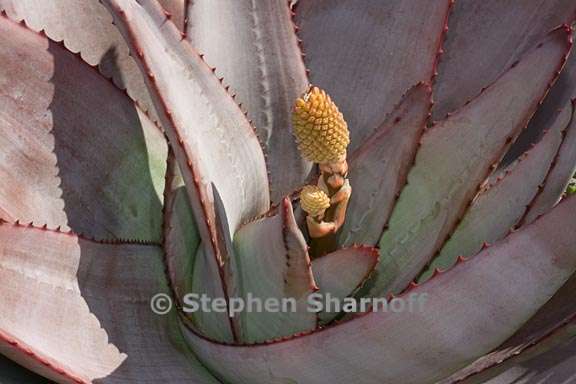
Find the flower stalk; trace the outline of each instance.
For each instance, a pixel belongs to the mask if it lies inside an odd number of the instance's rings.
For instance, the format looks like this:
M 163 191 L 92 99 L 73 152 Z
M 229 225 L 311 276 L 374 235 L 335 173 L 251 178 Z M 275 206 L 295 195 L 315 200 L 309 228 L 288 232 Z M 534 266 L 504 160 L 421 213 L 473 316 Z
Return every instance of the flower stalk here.
M 350 141 L 347 124 L 337 106 L 325 92 L 316 87 L 312 87 L 300 98 L 296 100 L 293 116 L 294 133 L 300 152 L 305 159 L 319 164 L 320 176 L 316 186 L 305 186 L 300 195 L 302 208 L 307 214 L 306 222 L 309 236 L 311 240 L 310 254 L 314 257 L 318 257 L 335 250 L 337 246 L 337 233 L 344 223 L 348 204 L 351 194 L 351 188 L 348 178 L 347 147 Z

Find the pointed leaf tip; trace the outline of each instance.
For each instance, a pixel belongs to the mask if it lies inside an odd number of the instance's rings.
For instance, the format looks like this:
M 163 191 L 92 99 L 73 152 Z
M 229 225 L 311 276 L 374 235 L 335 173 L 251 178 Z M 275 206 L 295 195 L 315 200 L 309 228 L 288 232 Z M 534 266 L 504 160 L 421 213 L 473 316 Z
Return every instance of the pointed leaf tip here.
M 300 156 L 291 132 L 291 113 L 292 103 L 305 91 L 308 81 L 292 24 L 288 7 L 285 0 L 251 1 L 223 0 L 219 1 L 205 0 L 189 1 L 188 12 L 190 20 L 187 38 L 191 41 L 192 45 L 204 53 L 206 61 L 217 68 L 216 73 L 224 77 L 234 91 L 248 118 L 254 121 L 254 126 L 265 152 L 270 154 L 268 161 L 272 199 L 272 203 L 278 203 L 284 196 L 300 186 L 310 174 L 312 164 Z M 239 61 L 233 58 L 244 57 Z
M 431 88 L 427 83 L 420 83 L 409 90 L 373 135 L 359 149 L 352 153 L 350 161 L 350 184 L 354 192 L 350 201 L 346 221 L 340 235 L 339 243 L 346 247 L 353 243 L 375 245 L 384 231 L 395 201 L 406 182 L 406 176 L 413 162 L 418 146 L 418 142 L 423 134 L 428 114 L 430 110 Z
M 516 67 L 507 71 L 485 91 L 460 110 L 425 133 L 413 167 L 408 176 L 408 181 L 391 216 L 389 229 L 384 233 L 379 243 L 382 260 L 372 294 L 377 295 L 387 291 L 401 292 L 422 270 L 444 244 L 447 237 L 453 232 L 491 171 L 493 165 L 499 161 L 509 148 L 508 137 L 516 137 L 526 126 L 540 102 L 556 79 L 557 74 L 571 48 L 566 38 L 568 33 L 561 28 L 548 34 L 540 48 L 535 48 L 527 52 Z

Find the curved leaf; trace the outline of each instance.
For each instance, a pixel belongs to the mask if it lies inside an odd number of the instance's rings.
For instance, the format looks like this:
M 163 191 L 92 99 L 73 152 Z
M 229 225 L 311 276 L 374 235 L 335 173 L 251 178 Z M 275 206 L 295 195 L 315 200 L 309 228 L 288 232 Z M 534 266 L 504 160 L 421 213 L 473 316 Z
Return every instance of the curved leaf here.
M 181 32 L 185 33 L 187 28 L 186 28 L 189 21 L 188 16 L 188 9 L 187 11 L 189 0 L 159 0 L 159 2 L 165 10 L 172 21 L 177 27 Z
M 161 236 L 161 206 L 167 147 L 162 133 L 140 109 L 121 91 L 75 55 L 41 35 L 0 16 L 0 52 L 0 151 L 2 158 L 0 165 L 0 217 L 10 221 L 34 222 L 40 225 L 45 224 L 52 228 L 60 227 L 101 239 L 130 238 L 160 242 Z
M 204 57 L 208 64 L 216 67 L 216 76 L 224 78 L 224 82 L 231 87 L 230 91 L 248 112 L 248 116 L 253 122 L 267 155 L 270 177 L 272 201 L 279 202 L 284 196 L 302 186 L 311 170 L 312 164 L 302 158 L 298 151 L 291 127 L 291 116 L 294 103 L 307 89 L 308 81 L 295 35 L 287 0 L 196 0 L 189 3 L 187 38 Z
M 531 206 L 524 219 L 524 222 L 529 223 L 536 219 L 539 216 L 545 213 L 558 203 L 576 170 L 576 151 L 573 150 L 576 146 L 576 98 L 564 110 L 572 110 L 570 126 L 566 133 L 566 137 L 563 143 L 555 163 L 548 176 L 544 187 Z
M 552 383 L 573 383 L 576 378 L 576 323 L 572 322 L 546 340 L 527 351 L 493 369 L 483 372 L 479 375 L 463 381 L 457 381 L 463 384 L 483 383 L 488 384 L 529 384 Z M 560 340 L 556 340 L 559 336 Z
M 190 290 L 196 254 L 200 244 L 200 239 L 182 176 L 173 153 L 171 150 L 168 157 L 167 175 L 166 180 L 164 212 L 164 248 L 170 282 L 178 299 L 182 300 Z
M 154 94 L 168 136 L 173 147 L 189 193 L 203 239 L 209 244 L 211 237 L 215 238 L 212 182 L 221 195 L 229 222 L 231 236 L 241 223 L 265 212 L 269 208 L 268 185 L 264 157 L 254 132 L 241 112 L 209 69 L 185 41 L 180 41 L 180 35 L 171 22 L 167 21 L 157 2 L 153 0 L 141 1 L 143 5 L 129 0 L 109 0 L 104 1 L 116 18 L 117 24 L 129 42 Z
M 435 63 L 442 41 L 442 35 L 447 19 L 451 1 L 393 0 L 382 2 L 346 0 L 309 0 L 299 2 L 295 9 L 307 65 L 311 71 L 310 76 L 311 82 L 325 89 L 339 107 L 347 121 L 350 128 L 351 139 L 350 150 L 358 148 L 382 123 L 406 90 L 419 82 L 430 82 L 435 70 Z
M 349 248 L 344 248 L 315 259 L 312 262 L 312 270 L 314 274 L 314 278 L 319 288 L 318 292 L 325 301 L 333 299 L 341 301 L 347 297 L 351 297 L 361 288 L 375 268 L 378 262 L 378 253 L 377 249 L 369 247 L 353 247 Z M 335 318 L 341 311 L 334 307 L 332 311 L 324 311 L 319 313 L 320 319 L 325 323 L 327 323 Z
M 224 379 L 241 384 L 280 383 L 299 382 L 312 384 L 361 382 L 365 384 L 398 383 L 414 384 L 435 382 L 497 347 L 533 315 L 576 270 L 576 229 L 572 224 L 576 208 L 576 198 L 570 198 L 555 208 L 552 212 L 475 257 L 399 297 L 408 300 L 414 295 L 426 298 L 421 310 L 370 313 L 350 321 L 306 335 L 253 346 L 225 346 L 202 339 L 185 329 L 185 334 L 201 360 Z
M 240 315 L 241 329 L 241 340 L 250 343 L 293 334 L 314 329 L 317 322 L 316 314 L 307 310 L 306 301 L 309 295 L 318 289 L 313 276 L 306 242 L 295 221 L 290 200 L 285 198 L 278 209 L 277 213 L 247 224 L 240 229 L 236 235 L 234 241 L 237 257 L 236 263 L 240 279 L 238 296 L 248 303 L 251 297 L 262 302 L 271 301 L 285 303 L 285 310 L 279 311 L 259 310 L 255 307 L 250 310 L 246 310 Z
M 449 112 L 457 110 L 495 80 L 513 63 L 520 58 L 522 53 L 541 39 L 552 29 L 563 23 L 569 23 L 576 15 L 576 4 L 571 0 L 526 0 L 521 3 L 496 0 L 477 1 L 473 0 L 460 0 L 455 3 L 453 12 L 449 19 L 449 29 L 444 47 L 445 54 L 439 64 L 438 77 L 435 83 L 435 95 L 434 118 L 441 119 Z M 550 126 L 552 121 L 548 121 L 544 126 Z M 562 105 L 556 105 L 556 109 Z
M 404 289 L 422 270 L 446 241 L 495 164 L 500 160 L 513 140 L 526 125 L 562 66 L 571 47 L 570 31 L 563 28 L 554 31 L 541 43 L 484 92 L 462 109 L 426 132 L 416 158 L 415 165 L 408 175 L 408 184 L 401 194 L 390 220 L 389 227 L 380 240 L 381 259 L 372 294 L 395 293 Z
M 398 194 L 405 185 L 407 173 L 412 165 L 431 108 L 431 90 L 428 85 L 420 84 L 410 90 L 373 135 L 351 156 L 349 176 L 353 193 L 350 200 L 346 220 L 339 236 L 339 242 L 345 246 L 356 244 L 375 245 L 382 235 Z
M 569 127 L 572 116 L 572 109 L 566 109 L 558 117 L 555 123 L 536 146 L 531 150 L 504 176 L 486 191 L 481 192 L 474 200 L 455 231 L 428 269 L 420 278 L 421 281 L 430 277 L 436 268 L 445 269 L 450 267 L 456 263 L 458 256 L 473 256 L 480 251 L 484 243 L 493 243 L 504 237 L 524 216 L 530 204 L 537 195 L 546 178 L 566 134 L 574 130 Z
M 495 350 L 477 360 L 472 364 L 438 384 L 480 382 L 484 382 L 490 377 L 532 356 L 536 356 L 549 350 L 564 342 L 576 334 L 576 304 L 573 299 L 574 291 L 576 287 L 576 273 L 564 285 L 529 321 L 508 340 Z
M 127 0 L 107 0 L 103 1 L 115 17 L 116 23 L 131 47 L 152 92 L 168 137 L 183 175 L 198 228 L 208 258 L 213 258 L 216 265 L 208 269 L 217 271 L 225 297 L 229 294 L 227 287 L 233 288 L 233 282 L 226 270 L 231 268 L 225 265 L 228 251 L 222 239 L 231 238 L 241 224 L 267 211 L 270 206 L 267 172 L 263 153 L 255 133 L 243 114 L 212 72 L 167 18 L 156 0 L 147 0 L 140 3 Z M 222 202 L 224 215 L 220 217 L 229 233 L 222 233 L 218 224 L 215 203 L 217 193 Z
M 154 314 L 149 305 L 154 294 L 168 294 L 159 247 L 128 244 L 101 244 L 81 239 L 73 235 L 2 223 L 0 227 L 0 313 L 0 352 L 36 372 L 59 382 L 89 383 L 93 380 L 103 383 L 151 383 L 160 381 L 179 383 L 191 382 L 211 384 L 218 383 L 198 362 L 183 343 L 173 315 L 161 316 Z
M 70 51 L 79 53 L 85 61 L 91 65 L 98 65 L 100 70 L 104 75 L 113 79 L 114 83 L 120 87 L 125 88 L 131 97 L 138 102 L 145 112 L 155 116 L 155 110 L 143 78 L 134 61 L 129 55 L 129 51 L 122 37 L 111 23 L 112 19 L 107 11 L 98 1 L 90 0 L 59 0 L 55 1 L 35 0 L 0 0 L 0 9 L 6 12 L 15 21 L 25 21 L 30 28 L 38 32 L 43 31 L 50 38 L 55 41 L 61 41 Z
M 193 272 L 189 282 L 190 288 L 186 293 L 195 294 L 199 298 L 205 297 L 213 301 L 216 300 L 220 301 L 223 299 L 228 302 L 228 292 L 227 285 L 221 283 L 221 271 L 216 264 L 213 256 L 206 249 L 208 246 L 201 242 L 196 253 L 191 261 L 193 264 Z M 186 313 L 187 320 L 189 320 L 196 331 L 203 335 L 217 341 L 231 343 L 237 340 L 238 334 L 236 325 L 228 315 L 227 312 L 211 311 L 206 311 L 201 309 L 191 313 Z
M 568 59 L 556 83 L 552 88 L 539 109 L 532 119 L 530 124 L 527 129 L 524 137 L 520 137 L 515 147 L 520 147 L 516 150 L 523 150 L 522 146 L 535 141 L 534 137 L 540 133 L 545 128 L 551 125 L 555 119 L 558 111 L 564 108 L 569 108 L 570 101 L 576 99 L 576 54 L 571 54 Z M 576 12 L 574 15 L 573 29 L 576 25 Z M 576 31 L 572 36 L 573 40 L 576 36 Z
M 193 272 L 190 293 L 198 295 L 201 300 L 204 296 L 212 300 L 224 300 L 228 305 L 230 297 L 236 297 L 239 289 L 240 276 L 237 270 L 237 259 L 233 246 L 227 217 L 222 200 L 214 183 L 212 187 L 215 212 L 215 224 L 218 234 L 217 243 L 220 247 L 223 260 L 223 265 L 217 264 L 206 243 L 201 244 L 192 262 Z M 238 317 L 231 312 L 231 307 L 227 307 L 225 313 L 214 310 L 207 311 L 202 307 L 198 310 L 189 314 L 196 328 L 205 335 L 219 341 L 230 342 L 238 341 L 241 333 Z

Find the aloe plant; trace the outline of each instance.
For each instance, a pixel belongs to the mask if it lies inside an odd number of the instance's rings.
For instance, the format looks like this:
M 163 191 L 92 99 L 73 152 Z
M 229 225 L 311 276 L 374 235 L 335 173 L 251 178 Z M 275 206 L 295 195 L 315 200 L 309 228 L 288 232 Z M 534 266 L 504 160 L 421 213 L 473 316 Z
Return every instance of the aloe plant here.
M 576 375 L 575 364 L 576 198 L 565 192 L 576 169 L 576 55 L 571 53 L 576 4 L 573 0 L 505 2 L 497 0 L 396 0 L 383 2 L 352 0 L 0 0 L 0 354 L 0 384 L 53 380 L 60 383 L 334 383 L 493 383 L 571 382 Z M 305 299 L 319 293 L 341 299 L 404 299 L 423 294 L 428 299 L 421 311 L 310 312 Z M 294 311 L 240 311 L 228 317 L 236 298 L 294 299 Z M 188 311 L 190 294 L 221 301 L 225 311 Z M 324 129 L 332 139 L 325 141 L 308 129 Z M 333 114 L 315 114 L 319 102 Z M 161 314 L 150 307 L 162 303 Z

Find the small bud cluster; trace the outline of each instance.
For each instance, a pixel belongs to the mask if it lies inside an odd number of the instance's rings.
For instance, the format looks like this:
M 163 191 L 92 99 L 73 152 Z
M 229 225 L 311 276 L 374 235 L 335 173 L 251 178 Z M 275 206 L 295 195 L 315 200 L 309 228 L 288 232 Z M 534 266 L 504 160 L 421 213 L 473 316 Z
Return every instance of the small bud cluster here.
M 326 193 L 322 189 L 317 186 L 313 185 L 307 185 L 301 190 L 300 196 L 301 208 L 310 215 L 315 216 L 321 213 L 325 210 L 330 206 L 330 200 Z

